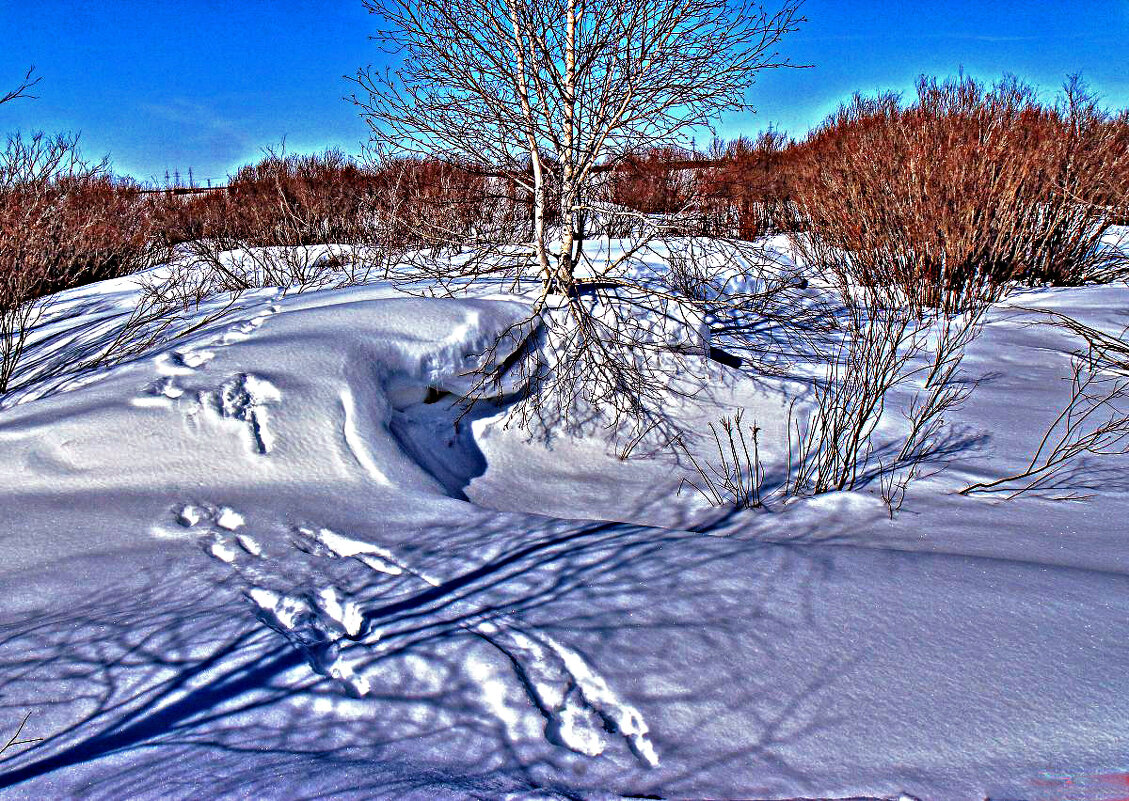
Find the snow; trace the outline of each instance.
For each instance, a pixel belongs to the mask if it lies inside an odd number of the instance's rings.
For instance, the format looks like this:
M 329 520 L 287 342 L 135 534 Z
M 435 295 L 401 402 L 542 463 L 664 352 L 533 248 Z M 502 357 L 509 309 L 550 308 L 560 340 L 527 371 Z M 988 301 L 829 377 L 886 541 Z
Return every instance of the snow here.
M 246 293 L 226 317 L 109 368 L 65 368 L 66 349 L 83 348 L 129 310 L 137 280 L 120 279 L 60 295 L 34 339 L 30 365 L 64 364 L 5 398 L 0 411 L 0 549 L 0 733 L 6 738 L 30 714 L 23 736 L 44 739 L 0 755 L 0 797 L 685 798 L 1124 799 L 1129 778 L 1124 735 L 1129 729 L 1129 487 L 1124 456 L 1089 465 L 1090 502 L 959 496 L 956 489 L 1019 468 L 1065 400 L 1074 340 L 1051 326 L 1031 325 L 1035 308 L 1065 312 L 1112 333 L 1122 330 L 1129 291 L 1123 284 L 1023 291 L 997 307 L 962 367 L 979 385 L 953 420 L 951 445 L 892 520 L 874 486 L 746 511 L 715 509 L 678 485 L 687 469 L 662 453 L 623 460 L 598 437 L 531 438 L 506 424 L 506 398 L 482 403 L 458 423 L 453 399 L 472 385 L 468 371 L 499 332 L 528 313 L 528 296 L 423 298 L 384 283 L 290 294 L 268 289 Z M 761 427 L 768 493 L 781 479 L 788 404 L 799 382 L 741 380 L 713 365 L 710 391 L 672 412 L 704 422 L 741 404 Z

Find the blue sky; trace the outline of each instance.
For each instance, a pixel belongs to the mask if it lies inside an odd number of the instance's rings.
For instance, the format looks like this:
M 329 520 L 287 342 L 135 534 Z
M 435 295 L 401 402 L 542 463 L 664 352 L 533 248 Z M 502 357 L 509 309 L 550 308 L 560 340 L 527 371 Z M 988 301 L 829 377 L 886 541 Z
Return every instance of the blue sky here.
M 80 131 L 87 156 L 110 155 L 116 171 L 147 180 L 176 169 L 216 181 L 285 137 L 288 150 L 304 152 L 334 146 L 356 153 L 367 131 L 354 106 L 342 99 L 352 89 L 344 77 L 381 55 L 367 38 L 376 20 L 355 0 L 0 0 L 0 88 L 10 88 L 32 63 L 42 77 L 37 99 L 0 106 L 0 130 Z M 800 135 L 855 91 L 910 88 L 919 73 L 949 75 L 963 66 L 967 73 L 990 80 L 1012 71 L 1052 96 L 1068 73 L 1081 72 L 1113 107 L 1129 106 L 1129 0 L 956 0 L 912 3 L 889 0 L 808 0 L 803 11 L 810 21 L 783 42 L 783 55 L 813 68 L 765 73 L 750 96 L 759 113 L 723 120 L 722 134 L 752 132 L 771 124 Z

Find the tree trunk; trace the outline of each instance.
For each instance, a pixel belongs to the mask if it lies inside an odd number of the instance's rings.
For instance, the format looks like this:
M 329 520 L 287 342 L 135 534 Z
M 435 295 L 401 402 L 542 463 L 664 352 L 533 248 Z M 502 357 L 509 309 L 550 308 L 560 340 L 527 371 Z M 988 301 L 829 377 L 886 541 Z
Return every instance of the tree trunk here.
M 576 0 L 568 0 L 566 7 L 566 24 L 564 50 L 565 71 L 563 85 L 564 112 L 561 161 L 560 214 L 561 235 L 555 280 L 559 293 L 568 294 L 572 289 L 579 254 L 576 251 L 577 239 L 575 235 L 576 215 L 574 209 L 578 198 L 577 173 L 578 140 L 576 126 L 576 27 L 577 23 Z
M 539 155 L 534 148 L 531 152 L 531 164 L 533 175 L 533 202 L 532 206 L 533 226 L 533 246 L 543 280 L 547 284 L 551 283 L 552 274 L 546 238 L 545 217 L 545 189 L 544 174 Z

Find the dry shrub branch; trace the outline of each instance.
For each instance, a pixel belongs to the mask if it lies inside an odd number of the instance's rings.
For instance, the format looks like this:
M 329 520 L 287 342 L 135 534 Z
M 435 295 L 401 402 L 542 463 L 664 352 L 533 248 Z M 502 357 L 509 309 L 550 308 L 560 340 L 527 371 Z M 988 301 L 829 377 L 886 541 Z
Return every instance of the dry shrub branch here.
M 878 478 L 881 494 L 892 515 L 901 507 L 909 482 L 921 476 L 923 466 L 938 452 L 947 423 L 947 416 L 967 398 L 972 386 L 960 382 L 959 369 L 967 348 L 983 329 L 984 317 L 995 297 L 983 297 L 960 314 L 938 311 L 922 316 L 909 305 L 892 305 L 888 294 L 869 288 L 856 293 L 847 303 L 843 336 L 827 360 L 825 376 L 815 385 L 813 410 L 804 417 L 793 417 L 789 424 L 789 478 L 784 494 L 807 495 L 854 489 Z M 875 441 L 880 426 L 896 411 L 902 418 L 898 435 L 890 442 Z M 908 389 L 913 381 L 920 384 L 906 402 L 898 403 L 898 390 Z
M 1116 336 L 1111 336 L 1066 315 L 1050 313 L 1046 322 L 1081 337 L 1087 347 L 1073 355 L 1069 395 L 1062 409 L 1046 430 L 1037 448 L 1024 468 L 1013 474 L 990 481 L 975 483 L 961 490 L 961 494 L 997 493 L 1011 499 L 1025 493 L 1037 493 L 1061 500 L 1080 500 L 1089 496 L 1080 490 L 1094 488 L 1083 480 L 1090 458 L 1129 454 L 1129 343 L 1126 339 L 1127 329 Z
M 680 484 L 679 492 L 683 485 L 690 486 L 713 506 L 721 507 L 728 506 L 740 509 L 752 509 L 762 506 L 761 489 L 764 479 L 764 469 L 760 459 L 759 444 L 760 428 L 754 423 L 748 426 L 748 437 L 742 425 L 742 411 L 738 411 L 733 417 L 721 417 L 717 424 L 710 422 L 709 426 L 717 456 L 716 460 L 700 461 L 682 444 L 680 449 L 690 462 L 697 474 L 695 478 L 684 478 Z

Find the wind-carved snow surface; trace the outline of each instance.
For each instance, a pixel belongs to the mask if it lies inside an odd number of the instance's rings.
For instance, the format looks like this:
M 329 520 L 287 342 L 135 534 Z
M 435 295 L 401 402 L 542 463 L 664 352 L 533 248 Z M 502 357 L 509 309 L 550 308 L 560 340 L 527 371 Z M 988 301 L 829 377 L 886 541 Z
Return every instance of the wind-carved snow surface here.
M 388 478 L 375 462 L 358 428 L 356 419 L 357 413 L 352 391 L 346 386 L 340 390 L 340 400 L 343 416 L 343 437 L 349 451 L 368 476 L 376 483 L 386 485 L 390 483 Z
M 380 300 L 368 314 L 364 302 L 335 303 L 308 296 L 277 303 L 249 319 L 158 353 L 149 362 L 155 375 L 130 402 L 160 427 L 169 453 L 195 455 L 181 470 L 194 480 L 226 469 L 265 483 L 343 482 L 349 493 L 382 492 L 380 504 L 394 509 L 446 500 L 448 493 L 388 433 L 397 408 L 421 404 L 430 389 L 460 394 L 479 380 L 473 371 L 490 347 L 498 364 L 531 332 L 526 328 L 499 344 L 496 333 L 526 311 L 506 303 Z M 660 762 L 641 711 L 622 699 L 609 681 L 578 651 L 514 617 L 462 597 L 456 583 L 416 566 L 399 548 L 313 524 L 293 525 L 283 543 L 259 531 L 252 509 L 242 503 L 217 502 L 202 489 L 172 509 L 173 530 L 155 528 L 164 540 L 187 530 L 214 561 L 235 572 L 257 617 L 301 650 L 311 667 L 358 698 L 380 692 L 387 660 L 401 657 L 418 630 L 451 628 L 470 645 L 488 644 L 505 658 L 481 683 L 483 694 L 499 680 L 525 696 L 526 713 L 539 720 L 545 740 L 582 756 L 600 758 L 618 740 L 622 752 L 647 767 Z M 420 613 L 396 615 L 381 611 L 388 594 L 421 599 Z M 421 450 L 468 448 L 468 440 L 430 441 L 427 425 L 408 435 L 426 437 L 414 446 Z M 159 451 L 145 454 L 148 470 L 158 477 L 172 472 Z M 252 358 L 263 337 L 273 337 L 280 345 L 268 359 Z M 232 432 L 255 461 L 232 462 Z M 519 386 L 502 374 L 495 391 L 508 394 Z M 452 452 L 454 462 L 472 464 L 474 459 Z M 350 329 L 350 340 L 324 333 Z

